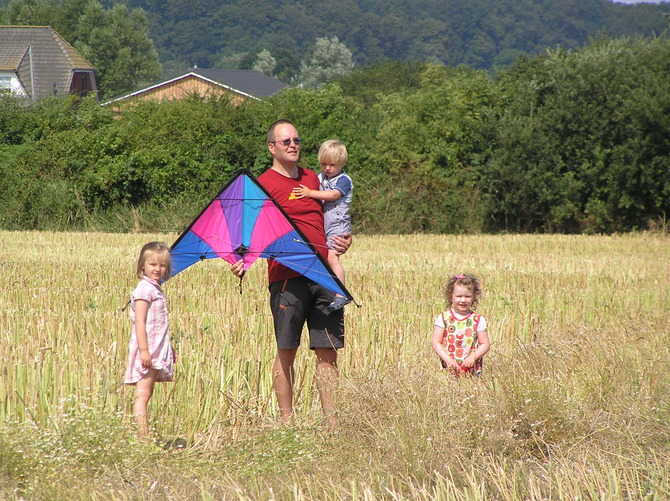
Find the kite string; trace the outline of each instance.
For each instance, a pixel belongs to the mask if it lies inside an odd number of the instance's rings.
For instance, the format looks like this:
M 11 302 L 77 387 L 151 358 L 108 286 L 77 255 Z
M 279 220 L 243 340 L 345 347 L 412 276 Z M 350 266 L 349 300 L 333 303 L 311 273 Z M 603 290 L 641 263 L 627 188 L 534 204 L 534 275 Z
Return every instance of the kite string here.
M 307 242 L 303 240 L 295 238 L 293 238 L 293 241 L 297 243 L 301 243 L 307 245 L 307 246 L 318 247 L 327 249 L 329 248 L 327 245 L 315 244 L 311 242 Z

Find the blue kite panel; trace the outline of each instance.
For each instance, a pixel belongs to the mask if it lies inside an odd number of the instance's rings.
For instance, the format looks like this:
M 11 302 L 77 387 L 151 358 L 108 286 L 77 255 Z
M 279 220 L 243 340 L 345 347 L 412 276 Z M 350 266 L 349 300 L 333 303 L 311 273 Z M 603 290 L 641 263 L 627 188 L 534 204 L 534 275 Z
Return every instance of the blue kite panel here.
M 188 267 L 203 259 L 210 259 L 219 257 L 208 244 L 192 232 L 189 231 L 179 242 L 178 249 L 174 249 L 172 253 L 172 276 L 174 276 Z
M 330 290 L 346 297 L 350 296 L 348 292 L 344 291 L 324 266 L 319 257 L 300 237 L 297 232 L 291 232 L 277 240 L 267 247 L 261 257 L 274 260 L 321 285 Z

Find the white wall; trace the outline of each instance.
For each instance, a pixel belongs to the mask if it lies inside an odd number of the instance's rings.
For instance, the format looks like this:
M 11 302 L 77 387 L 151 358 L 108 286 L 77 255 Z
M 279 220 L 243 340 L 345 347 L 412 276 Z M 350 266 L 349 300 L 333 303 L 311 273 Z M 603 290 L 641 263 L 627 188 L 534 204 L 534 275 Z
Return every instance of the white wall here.
M 9 88 L 13 94 L 24 96 L 28 96 L 24 89 L 17 77 L 15 73 L 10 71 L 0 71 L 0 89 L 4 89 L 8 88 L 6 84 L 7 78 L 9 78 Z

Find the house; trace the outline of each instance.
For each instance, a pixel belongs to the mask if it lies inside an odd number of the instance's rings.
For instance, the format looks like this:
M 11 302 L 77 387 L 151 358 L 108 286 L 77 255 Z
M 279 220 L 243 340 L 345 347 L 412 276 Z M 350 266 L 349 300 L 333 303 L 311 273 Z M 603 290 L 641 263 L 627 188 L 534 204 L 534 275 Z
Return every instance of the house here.
M 94 68 L 67 42 L 52 28 L 46 26 L 0 26 L 0 90 L 4 90 L 36 101 L 49 96 L 65 96 L 73 92 L 83 96 L 97 90 Z
M 204 97 L 229 96 L 232 102 L 236 104 L 248 99 L 261 100 L 289 86 L 276 79 L 259 72 L 250 70 L 208 69 L 193 68 L 186 74 L 172 79 L 110 100 L 106 104 L 115 103 L 129 99 L 152 100 L 160 100 L 179 99 L 195 94 Z

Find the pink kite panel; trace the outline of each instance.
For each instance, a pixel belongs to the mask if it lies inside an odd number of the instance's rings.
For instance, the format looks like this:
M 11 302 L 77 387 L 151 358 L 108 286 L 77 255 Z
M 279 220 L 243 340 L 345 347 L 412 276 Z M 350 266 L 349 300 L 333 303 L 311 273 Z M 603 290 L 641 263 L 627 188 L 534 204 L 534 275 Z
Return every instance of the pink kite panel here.
M 203 214 L 192 226 L 191 231 L 204 241 L 223 259 L 231 263 L 236 261 L 233 251 L 229 228 L 221 207 L 221 203 L 218 199 L 213 201 Z M 235 225 L 235 222 L 230 223 Z

